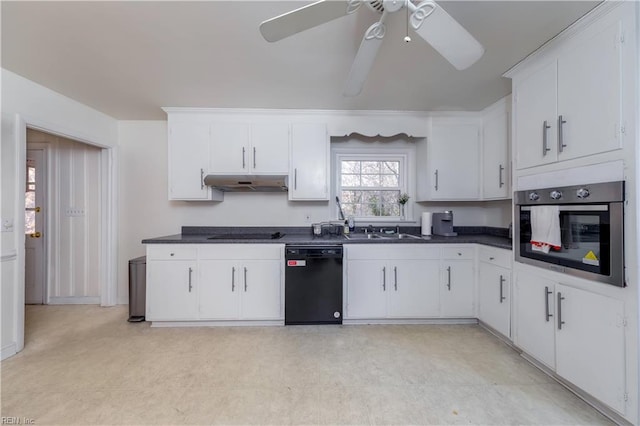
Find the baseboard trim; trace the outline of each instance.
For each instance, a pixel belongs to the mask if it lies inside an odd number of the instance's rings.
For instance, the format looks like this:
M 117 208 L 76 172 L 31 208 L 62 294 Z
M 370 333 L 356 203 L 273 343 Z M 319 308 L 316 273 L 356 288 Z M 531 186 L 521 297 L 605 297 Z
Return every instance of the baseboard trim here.
M 93 305 L 101 303 L 100 297 L 50 297 L 48 304 L 53 305 L 66 305 L 89 304 Z
M 247 321 L 238 320 L 228 321 L 230 320 L 212 321 L 151 321 L 151 327 L 215 327 L 238 326 L 284 326 L 284 320 L 265 320 L 259 321 L 245 320 Z
M 478 319 L 478 324 L 483 328 L 507 345 L 512 347 L 515 348 L 515 346 L 513 342 L 509 337 L 504 335 L 500 332 L 498 331 L 494 328 L 488 325 L 482 321 Z
M 571 392 L 598 411 L 603 415 L 619 425 L 627 425 L 632 426 L 633 424 L 618 413 L 584 391 L 559 376 L 548 367 L 527 354 L 516 347 L 515 349 L 520 352 L 520 354 L 523 358 Z
M 434 318 L 430 319 L 343 319 L 343 325 L 405 325 L 450 325 L 473 324 L 477 324 L 478 320 L 474 318 Z
M 9 344 L 2 347 L 0 351 L 0 360 L 3 360 L 12 356 L 16 354 L 17 352 L 16 348 L 16 344 L 17 343 L 13 342 Z

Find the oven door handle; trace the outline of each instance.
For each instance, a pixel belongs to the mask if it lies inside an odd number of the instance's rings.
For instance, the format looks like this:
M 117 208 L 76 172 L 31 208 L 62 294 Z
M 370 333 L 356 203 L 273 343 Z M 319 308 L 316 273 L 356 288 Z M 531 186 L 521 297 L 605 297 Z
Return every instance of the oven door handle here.
M 557 204 L 561 212 L 564 211 L 571 211 L 569 212 L 578 211 L 602 211 L 604 212 L 609 211 L 609 204 L 592 204 L 570 205 Z M 531 211 L 532 206 L 519 205 L 521 211 Z

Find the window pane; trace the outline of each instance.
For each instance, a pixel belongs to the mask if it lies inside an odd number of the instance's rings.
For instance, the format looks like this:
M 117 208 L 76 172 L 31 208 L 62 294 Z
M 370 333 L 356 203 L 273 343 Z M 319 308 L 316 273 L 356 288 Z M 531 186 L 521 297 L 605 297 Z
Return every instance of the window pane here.
M 367 175 L 363 174 L 362 177 L 362 184 L 360 184 L 364 187 L 377 187 L 381 185 L 380 179 L 380 175 Z
M 25 197 L 25 208 L 35 208 L 35 192 L 26 192 Z
M 382 162 L 382 166 L 381 171 L 384 174 L 399 174 L 399 170 L 400 164 L 398 161 L 384 161 L 386 162 Z
M 400 196 L 400 191 L 381 191 L 381 196 L 384 204 L 398 204 L 399 194 Z
M 358 161 L 342 161 L 341 173 L 358 174 L 360 173 L 360 162 Z
M 33 167 L 28 167 L 28 182 L 35 182 L 35 168 Z
M 31 210 L 27 211 L 25 211 L 25 234 L 30 234 L 35 232 L 35 211 Z
M 342 181 L 341 185 L 344 187 L 349 187 L 360 186 L 360 175 L 344 174 L 342 176 L 341 182 Z
M 376 162 L 368 161 L 363 161 L 362 164 L 362 173 L 365 174 L 379 174 L 380 172 L 380 162 L 374 161 Z
M 343 203 L 342 206 L 345 216 L 357 216 L 358 204 L 347 203 Z
M 381 186 L 386 187 L 398 187 L 399 185 L 399 177 L 396 175 L 382 175 L 381 178 Z

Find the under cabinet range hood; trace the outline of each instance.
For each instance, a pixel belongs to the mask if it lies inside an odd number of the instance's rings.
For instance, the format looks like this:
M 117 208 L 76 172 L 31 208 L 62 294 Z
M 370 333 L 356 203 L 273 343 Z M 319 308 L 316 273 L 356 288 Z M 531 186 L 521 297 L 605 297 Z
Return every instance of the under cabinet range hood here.
M 253 175 L 249 176 L 245 175 L 208 175 L 204 177 L 204 184 L 225 192 L 284 192 L 288 191 L 288 176 L 284 175 Z

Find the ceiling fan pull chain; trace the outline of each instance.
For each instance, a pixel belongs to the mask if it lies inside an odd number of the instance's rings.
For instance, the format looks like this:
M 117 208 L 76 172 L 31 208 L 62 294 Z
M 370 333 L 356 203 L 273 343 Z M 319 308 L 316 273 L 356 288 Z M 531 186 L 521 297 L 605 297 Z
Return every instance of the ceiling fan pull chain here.
M 404 40 L 407 43 L 411 42 L 411 38 L 409 35 L 409 30 L 410 10 L 409 4 L 411 0 L 406 0 L 406 6 L 405 4 L 406 12 L 406 34 Z

